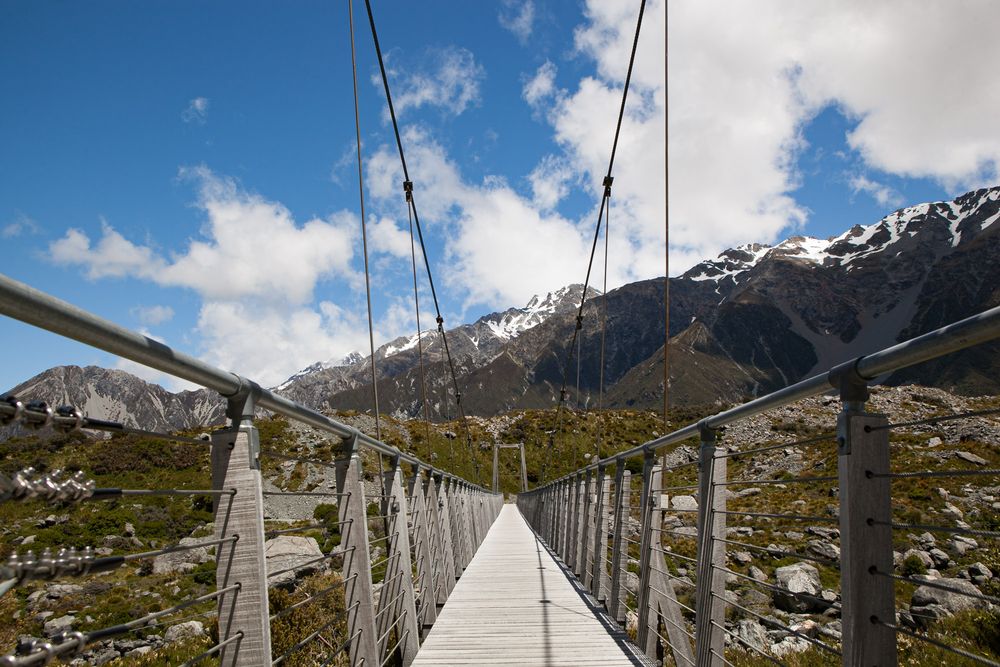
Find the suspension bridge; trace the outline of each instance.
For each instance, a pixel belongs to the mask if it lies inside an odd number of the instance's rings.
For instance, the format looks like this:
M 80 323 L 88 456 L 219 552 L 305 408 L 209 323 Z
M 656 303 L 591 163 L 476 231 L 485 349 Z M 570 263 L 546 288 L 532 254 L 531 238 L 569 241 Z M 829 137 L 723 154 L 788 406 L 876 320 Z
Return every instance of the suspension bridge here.
M 893 434 L 913 425 L 985 419 L 998 410 L 942 413 L 906 422 L 869 411 L 870 385 L 894 372 L 1000 338 L 1000 307 L 862 357 L 608 457 L 597 457 L 580 469 L 529 489 L 523 444 L 495 446 L 493 487 L 488 489 L 384 442 L 377 423 L 375 437 L 298 403 L 7 277 L 0 275 L 0 314 L 153 368 L 218 393 L 226 403 L 228 426 L 204 438 L 141 432 L 201 448 L 211 472 L 211 488 L 144 489 L 99 488 L 85 470 L 70 473 L 26 468 L 0 477 L 1 503 L 91 504 L 98 513 L 106 500 L 132 496 L 204 496 L 212 499 L 212 535 L 146 552 L 100 554 L 90 549 L 13 550 L 0 569 L 0 597 L 36 581 L 86 580 L 168 554 L 213 548 L 216 563 L 214 589 L 115 625 L 87 630 L 58 630 L 43 639 L 25 639 L 0 658 L 0 665 L 23 667 L 87 657 L 92 650 L 206 607 L 218 626 L 205 650 L 184 660 L 186 666 L 205 661 L 252 667 L 283 664 L 353 665 L 678 665 L 787 664 L 781 643 L 800 643 L 820 660 L 845 666 L 897 664 L 901 637 L 968 664 L 998 665 L 993 657 L 928 631 L 899 605 L 900 592 L 924 587 L 961 598 L 971 609 L 1000 604 L 990 590 L 899 571 L 893 554 L 895 536 L 913 531 L 986 542 L 1000 537 L 993 526 L 961 521 L 915 522 L 894 513 L 894 486 L 910 480 L 996 478 L 999 471 L 985 459 L 957 467 L 905 470 L 894 464 Z M 768 411 L 833 392 L 841 413 L 822 435 L 763 446 L 748 445 L 724 431 Z M 78 408 L 7 396 L 0 400 L 0 423 L 36 429 L 136 432 L 135 428 L 85 415 Z M 257 424 L 265 411 L 336 437 L 339 446 L 326 458 L 295 457 L 263 449 Z M 433 281 L 370 4 L 365 2 L 405 179 L 402 189 L 426 270 L 460 420 L 466 421 Z M 320 496 L 337 511 L 321 523 L 276 529 L 265 522 L 264 499 L 281 495 Z M 641 8 L 584 288 L 559 395 L 560 421 L 597 245 L 610 203 L 613 165 L 642 16 Z M 273 458 L 333 471 L 335 485 L 307 491 L 268 491 L 261 468 Z M 264 544 L 274 536 L 320 532 L 337 538 L 314 560 L 276 569 L 268 563 Z M 276 605 L 269 596 L 271 580 L 310 566 L 332 572 L 333 583 L 289 604 Z M 749 501 L 762 487 L 800 489 L 803 497 L 835 489 L 836 506 L 823 515 Z M 746 456 L 771 452 L 810 452 L 818 465 L 802 474 L 762 477 L 739 464 Z M 823 587 L 793 586 L 749 570 L 744 553 L 823 572 Z M 520 493 L 508 503 L 498 490 L 499 449 L 517 448 L 521 456 Z M 272 636 L 276 624 L 307 608 L 320 609 L 319 621 L 291 642 Z M 820 553 L 799 551 L 775 537 L 792 531 L 816 530 L 829 546 Z M 736 588 L 783 600 L 798 613 L 772 614 L 734 594 Z M 777 642 L 760 642 L 733 623 L 731 615 L 759 624 Z M 838 619 L 837 630 L 807 622 L 810 613 Z M 690 461 L 666 456 L 685 443 L 696 445 Z M 417 253 L 411 230 L 415 293 Z M 359 191 L 363 197 L 359 149 Z
M 81 471 L 71 475 L 27 469 L 0 479 L 0 502 L 92 503 L 128 495 L 207 495 L 214 499 L 214 536 L 149 552 L 101 556 L 88 549 L 14 553 L 0 569 L 0 594 L 32 581 L 88 578 L 164 554 L 206 547 L 217 549 L 216 590 L 115 626 L 87 632 L 66 632 L 24 643 L 0 659 L 2 665 L 30 666 L 80 655 L 93 644 L 149 627 L 194 605 L 215 602 L 219 642 L 186 664 L 214 657 L 224 665 L 276 665 L 313 643 L 322 642 L 318 664 L 478 665 L 483 664 L 577 665 L 732 664 L 734 650 L 758 653 L 769 663 L 786 664 L 727 624 L 727 609 L 739 610 L 845 666 L 896 664 L 897 638 L 903 635 L 976 664 L 995 665 L 997 661 L 927 636 L 899 620 L 897 586 L 929 587 L 983 606 L 1000 604 L 995 596 L 966 585 L 900 574 L 894 566 L 894 535 L 910 530 L 977 540 L 997 540 L 999 531 L 966 523 L 913 524 L 894 515 L 893 482 L 918 479 L 998 477 L 1000 469 L 971 464 L 961 469 L 900 470 L 893 466 L 892 431 L 901 427 L 983 418 L 999 410 L 939 414 L 913 423 L 868 413 L 869 383 L 892 372 L 1000 338 L 1000 307 L 858 359 L 604 459 L 516 496 L 515 503 L 299 404 L 1 275 L 0 313 L 215 390 L 227 401 L 230 426 L 203 440 L 166 434 L 159 437 L 203 445 L 212 470 L 212 489 L 100 489 Z M 261 462 L 272 453 L 262 450 L 254 421 L 263 409 L 339 437 L 343 443 L 332 459 L 300 461 L 336 471 L 336 490 L 311 492 L 337 504 L 336 522 L 269 531 L 264 522 Z M 288 571 L 269 571 L 263 545 L 270 536 L 334 527 L 341 543 L 318 558 L 341 572 L 339 582 L 285 609 L 269 609 L 268 580 Z M 722 444 L 724 429 L 767 411 L 835 390 L 844 406 L 830 433 L 761 448 Z M 736 551 L 746 551 L 818 565 L 837 575 L 837 591 L 797 590 L 754 577 L 729 560 Z M 36 429 L 129 431 L 123 425 L 89 418 L 77 409 L 7 396 L 0 403 L 0 421 Z M 767 478 L 729 474 L 728 461 L 763 451 L 824 450 L 837 462 L 836 472 Z M 825 636 L 748 608 L 728 595 L 733 584 L 745 584 L 801 603 L 801 610 L 835 610 L 842 630 Z M 833 485 L 840 500 L 836 512 L 805 516 L 783 507 L 744 508 L 733 489 L 801 486 L 805 495 Z M 289 611 L 331 595 L 343 596 L 341 611 L 278 655 L 272 649 L 269 625 Z M 839 544 L 836 555 L 819 556 L 737 536 L 817 524 L 829 527 L 828 539 Z M 699 441 L 697 459 L 665 466 L 659 456 L 692 439 Z M 384 457 L 375 470 L 363 455 L 365 449 Z M 675 502 L 678 494 L 696 497 L 695 507 Z M 380 482 L 375 494 L 362 482 L 366 477 Z

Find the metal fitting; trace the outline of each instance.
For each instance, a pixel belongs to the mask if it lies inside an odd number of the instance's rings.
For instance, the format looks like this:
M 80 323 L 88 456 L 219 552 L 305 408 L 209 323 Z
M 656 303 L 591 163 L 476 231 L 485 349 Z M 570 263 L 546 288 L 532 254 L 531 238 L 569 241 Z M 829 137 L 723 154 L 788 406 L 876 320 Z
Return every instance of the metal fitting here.
M 83 426 L 85 419 L 83 414 L 77 407 L 70 405 L 64 405 L 56 408 L 56 415 L 60 417 L 74 419 L 74 422 L 69 424 L 58 421 L 55 422 L 54 427 L 56 430 L 67 434 L 78 430 Z
M 42 401 L 31 401 L 24 406 L 25 410 L 22 422 L 25 427 L 35 430 L 40 430 L 52 424 L 53 412 L 46 402 Z
M 24 411 L 24 404 L 12 395 L 3 396 L 0 401 L 7 404 L 13 408 L 13 412 L 10 414 L 0 414 L 0 425 L 6 425 L 20 421 L 22 419 Z

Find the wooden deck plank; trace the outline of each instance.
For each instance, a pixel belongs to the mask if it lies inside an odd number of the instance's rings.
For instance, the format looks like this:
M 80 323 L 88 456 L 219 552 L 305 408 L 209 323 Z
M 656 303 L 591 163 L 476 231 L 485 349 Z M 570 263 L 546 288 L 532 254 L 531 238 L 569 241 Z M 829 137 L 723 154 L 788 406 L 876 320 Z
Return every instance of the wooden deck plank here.
M 505 505 L 469 566 L 459 580 L 412 664 L 418 667 L 438 665 L 511 665 L 555 667 L 566 665 L 638 666 L 648 664 L 625 639 L 623 634 L 584 593 L 579 583 L 569 578 L 563 568 L 537 538 L 514 505 Z

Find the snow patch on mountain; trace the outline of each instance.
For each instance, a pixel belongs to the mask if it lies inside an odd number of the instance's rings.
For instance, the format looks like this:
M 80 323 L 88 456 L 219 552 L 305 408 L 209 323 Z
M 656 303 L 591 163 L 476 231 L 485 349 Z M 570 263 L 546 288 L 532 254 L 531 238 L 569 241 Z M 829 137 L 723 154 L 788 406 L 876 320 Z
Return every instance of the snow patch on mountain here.
M 716 258 L 704 261 L 691 268 L 682 277 L 696 282 L 713 281 L 719 283 L 728 278 L 738 282 L 752 269 L 765 259 L 774 258 L 801 260 L 819 266 L 845 266 L 849 272 L 853 263 L 862 258 L 879 253 L 884 253 L 903 239 L 916 236 L 924 231 L 924 222 L 946 221 L 952 249 L 960 244 L 963 236 L 962 223 L 986 205 L 993 205 L 1000 200 L 1000 186 L 973 192 L 955 201 L 918 204 L 895 211 L 874 224 L 867 226 L 856 225 L 841 235 L 826 240 L 805 236 L 794 236 L 774 246 L 762 244 L 748 244 L 724 251 Z M 1000 211 L 981 222 L 980 232 L 1000 218 Z
M 483 322 L 494 336 L 503 340 L 509 340 L 542 323 L 552 315 L 568 306 L 577 306 L 582 286 L 577 285 L 563 288 L 545 295 L 535 295 L 524 308 L 513 308 L 501 313 L 497 313 L 483 318 Z M 596 290 L 591 290 L 592 295 L 600 293 Z
M 366 361 L 367 357 L 361 355 L 358 351 L 353 351 L 339 361 L 327 361 L 317 362 L 299 371 L 287 379 L 287 380 L 273 389 L 276 391 L 281 391 L 285 389 L 295 381 L 318 372 L 334 368 L 342 368 L 351 367 L 362 363 Z
M 765 244 L 754 243 L 739 246 L 722 252 L 717 258 L 703 261 L 681 276 L 697 282 L 709 280 L 719 282 L 728 277 L 736 277 L 753 268 L 773 247 Z
M 434 330 L 428 330 L 419 335 L 415 334 L 408 337 L 401 337 L 380 348 L 382 359 L 411 349 L 416 348 L 420 340 L 426 340 L 428 336 L 432 334 Z

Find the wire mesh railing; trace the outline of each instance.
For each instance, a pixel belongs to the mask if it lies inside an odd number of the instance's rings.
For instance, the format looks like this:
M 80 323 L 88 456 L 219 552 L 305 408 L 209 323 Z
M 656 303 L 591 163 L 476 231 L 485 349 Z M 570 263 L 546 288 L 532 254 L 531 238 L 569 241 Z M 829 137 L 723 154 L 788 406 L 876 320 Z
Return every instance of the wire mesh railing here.
M 218 390 L 227 404 L 228 426 L 200 435 L 162 433 L 89 417 L 77 408 L 0 396 L 0 424 L 40 436 L 0 463 L 0 516 L 22 518 L 54 511 L 72 516 L 58 532 L 65 544 L 53 544 L 53 536 L 18 538 L 18 544 L 0 538 L 0 606 L 15 599 L 47 600 L 48 590 L 65 592 L 67 603 L 40 604 L 18 627 L 40 629 L 39 636 L 25 636 L 0 659 L 0 665 L 43 665 L 57 659 L 99 662 L 164 650 L 164 660 L 176 664 L 218 663 L 224 665 L 406 665 L 413 661 L 420 643 L 502 507 L 502 498 L 328 417 L 33 290 L 0 275 L 0 312 Z M 261 433 L 283 419 L 336 436 L 330 447 L 284 447 Z M 65 605 L 111 595 L 119 611 L 83 613 Z M 135 513 L 144 520 L 94 545 L 93 526 L 121 531 L 115 523 Z M 293 516 L 277 516 L 268 509 L 293 501 L 308 509 Z M 90 439 L 77 433 L 86 429 L 112 432 L 112 440 Z M 164 541 L 165 523 L 179 538 Z
M 931 664 L 1000 665 L 1000 547 L 1000 453 L 1000 410 L 995 400 L 954 406 L 928 389 L 912 389 L 909 400 L 892 402 L 869 388 L 869 383 L 894 371 L 1000 337 L 999 308 L 852 362 L 597 462 L 518 497 L 518 505 L 536 532 L 555 551 L 647 656 L 673 665 Z M 821 408 L 817 417 L 805 420 L 802 400 Z M 820 397 L 833 389 L 841 400 Z M 918 411 L 913 404 L 921 397 L 928 403 Z M 698 438 L 697 450 L 684 442 Z M 756 432 L 766 422 L 773 430 Z

